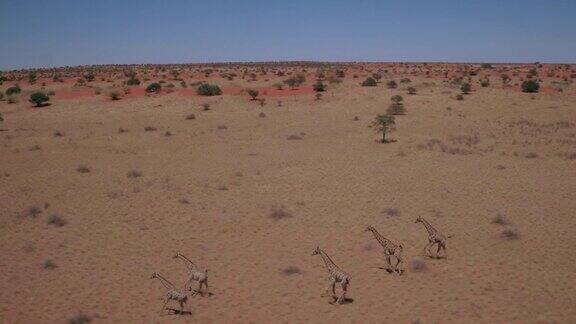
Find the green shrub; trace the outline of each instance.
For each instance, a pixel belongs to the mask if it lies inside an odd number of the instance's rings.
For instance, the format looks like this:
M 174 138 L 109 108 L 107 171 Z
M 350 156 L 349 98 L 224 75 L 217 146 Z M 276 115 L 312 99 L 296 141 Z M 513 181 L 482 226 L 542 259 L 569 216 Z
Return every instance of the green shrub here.
M 126 81 L 126 85 L 131 86 L 136 85 L 140 85 L 141 81 L 134 76 L 132 76 Z
M 372 87 L 377 85 L 377 83 L 375 79 L 371 77 L 368 77 L 367 79 L 363 81 L 361 85 L 365 87 L 369 87 L 368 86 Z
M 480 83 L 481 87 L 488 87 L 490 83 L 488 79 L 483 79 L 485 80 L 481 80 Z
M 468 94 L 471 90 L 471 85 L 468 83 L 462 83 L 461 88 L 460 88 L 463 94 Z
M 109 95 L 111 100 L 117 101 L 115 100 L 120 100 L 120 94 L 116 91 L 111 91 Z
M 372 122 L 369 127 L 372 127 L 375 131 L 383 133 L 382 134 L 382 143 L 387 143 L 386 137 L 385 136 L 387 132 L 393 130 L 393 125 L 395 124 L 395 120 L 393 116 L 387 115 L 379 115 L 375 117 L 375 118 Z
M 252 100 L 256 100 L 257 96 L 258 98 L 259 92 L 257 90 L 251 89 L 249 89 L 246 91 L 248 94 L 252 99 Z
M 397 88 L 397 84 L 396 81 L 392 80 L 391 80 L 387 82 L 387 86 L 389 89 L 393 89 Z
M 539 91 L 540 86 L 538 82 L 534 80 L 527 80 L 522 83 L 521 86 L 522 91 L 528 93 L 535 93 Z
M 148 85 L 145 91 L 148 93 L 155 93 L 160 92 L 162 87 L 160 83 L 158 83 L 154 82 L 156 83 L 150 83 L 152 84 Z
M 321 92 L 326 91 L 326 85 L 321 81 L 317 81 L 313 86 L 313 90 L 316 92 Z
M 197 93 L 200 95 L 209 96 L 220 95 L 223 93 L 222 92 L 219 86 L 205 83 L 202 83 L 197 89 Z
M 417 92 L 416 88 L 411 86 L 412 87 L 409 87 L 407 88 L 408 94 L 413 95 L 417 93 Z
M 19 85 L 15 85 L 13 86 L 8 88 L 5 92 L 7 96 L 16 95 L 14 94 L 19 94 L 21 91 L 21 87 L 20 89 Z
M 45 94 L 42 92 L 35 92 L 30 95 L 30 97 L 29 101 L 34 104 L 38 107 L 42 106 L 45 102 L 48 102 L 50 98 Z

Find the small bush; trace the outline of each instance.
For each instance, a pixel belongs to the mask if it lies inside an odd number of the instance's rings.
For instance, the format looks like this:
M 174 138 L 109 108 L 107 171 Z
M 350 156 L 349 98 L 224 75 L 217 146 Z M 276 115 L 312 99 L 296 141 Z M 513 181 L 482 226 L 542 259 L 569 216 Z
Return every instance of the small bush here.
M 35 92 L 30 95 L 30 97 L 29 101 L 34 104 L 35 104 L 36 107 L 40 107 L 45 103 L 49 101 L 50 99 L 47 95 L 42 92 Z
M 128 172 L 127 175 L 128 178 L 135 178 L 142 177 L 142 172 L 136 170 L 132 170 Z
M 463 94 L 469 94 L 471 90 L 471 85 L 468 83 L 463 83 L 461 86 L 460 90 L 461 90 Z
M 361 85 L 365 87 L 372 87 L 377 85 L 377 83 L 375 79 L 371 77 L 368 77 L 367 79 L 363 81 Z
M 126 81 L 126 85 L 131 86 L 141 85 L 140 84 L 140 80 L 133 76 L 131 77 Z
M 483 79 L 485 80 L 481 80 L 480 83 L 481 87 L 488 87 L 490 83 L 488 79 Z
M 294 266 L 290 266 L 285 268 L 281 270 L 282 275 L 287 276 L 299 274 L 302 274 L 302 272 L 298 267 Z
M 55 263 L 51 260 L 46 260 L 43 265 L 43 268 L 46 269 L 51 270 L 56 268 L 57 267 Z
M 290 218 L 293 216 L 288 212 L 286 211 L 284 206 L 280 206 L 282 207 L 273 207 L 269 217 L 275 220 L 276 221 L 286 218 Z
M 520 238 L 520 236 L 518 233 L 511 229 L 506 229 L 501 232 L 501 236 L 503 239 L 510 240 L 516 240 Z
M 58 215 L 53 215 L 49 218 L 48 223 L 50 225 L 52 225 L 58 227 L 62 227 L 66 225 L 67 223 L 67 221 Z
M 258 98 L 259 92 L 257 90 L 251 89 L 250 89 L 246 90 L 246 91 L 251 98 L 251 100 L 256 100 L 257 96 Z
M 145 91 L 148 93 L 155 93 L 160 92 L 162 87 L 160 83 L 150 83 L 152 84 L 148 85 Z
M 317 81 L 313 86 L 313 90 L 316 92 L 322 92 L 326 91 L 326 85 L 321 81 Z
M 194 116 L 196 115 L 192 113 L 190 115 L 189 113 L 186 117 L 186 120 L 193 120 L 197 117 Z
M 15 95 L 20 93 L 21 91 L 21 87 L 20 89 L 19 85 L 15 85 L 13 86 L 8 88 L 5 92 L 7 96 Z
M 114 92 L 110 92 L 109 96 L 111 100 L 116 101 L 116 100 L 120 100 L 120 94 L 116 91 L 112 91 Z
M 416 88 L 412 87 L 409 87 L 407 88 L 408 94 L 413 95 L 417 93 L 417 92 Z
M 539 90 L 540 86 L 538 82 L 534 80 L 526 80 L 528 81 L 524 81 L 521 86 L 522 91 L 528 93 L 537 93 Z
M 464 100 L 464 96 L 462 94 L 458 94 L 456 97 L 456 100 L 460 100 L 458 101 Z
M 219 86 L 205 83 L 202 83 L 197 89 L 197 93 L 200 95 L 207 96 L 211 96 L 219 95 L 223 94 Z
M 77 172 L 82 173 L 89 173 L 90 171 L 90 170 L 87 166 L 83 165 L 80 165 L 76 170 Z
M 394 102 L 392 103 L 398 105 L 402 103 L 403 99 L 403 97 L 399 95 L 395 95 L 391 97 L 391 101 Z
M 393 89 L 397 88 L 397 84 L 396 81 L 392 80 L 391 80 L 386 83 L 388 84 L 386 84 L 389 89 Z

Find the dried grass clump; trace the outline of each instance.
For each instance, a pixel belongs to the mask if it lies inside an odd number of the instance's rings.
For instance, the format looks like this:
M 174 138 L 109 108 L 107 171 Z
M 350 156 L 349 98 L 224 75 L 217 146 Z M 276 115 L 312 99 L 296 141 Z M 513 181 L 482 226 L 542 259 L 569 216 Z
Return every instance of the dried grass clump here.
M 281 270 L 281 274 L 285 276 L 295 275 L 297 274 L 301 274 L 303 273 L 298 267 L 294 266 L 289 266 Z
M 277 207 L 273 207 L 270 214 L 269 213 L 269 217 L 276 221 L 284 219 L 293 217 L 292 214 L 286 211 L 284 206 L 280 206 L 279 208 Z

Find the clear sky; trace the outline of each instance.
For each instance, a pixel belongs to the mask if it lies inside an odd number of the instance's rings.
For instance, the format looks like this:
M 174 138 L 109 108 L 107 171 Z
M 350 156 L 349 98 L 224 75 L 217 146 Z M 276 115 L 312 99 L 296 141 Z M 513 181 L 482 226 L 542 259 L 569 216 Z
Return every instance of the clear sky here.
M 337 61 L 441 61 L 464 62 L 547 62 L 576 63 L 576 0 L 379 0 L 267 0 L 148 1 L 96 0 L 0 0 L 0 69 L 95 64 L 172 63 L 238 61 L 318 60 Z

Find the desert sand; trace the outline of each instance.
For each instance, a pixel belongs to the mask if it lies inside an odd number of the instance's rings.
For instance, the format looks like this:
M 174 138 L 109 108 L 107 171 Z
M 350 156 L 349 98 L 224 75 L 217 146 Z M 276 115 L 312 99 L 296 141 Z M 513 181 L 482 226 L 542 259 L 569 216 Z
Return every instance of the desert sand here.
M 299 65 L 228 66 L 212 68 L 220 72 L 202 73 L 206 67 L 182 66 L 178 78 L 153 66 L 136 67 L 142 83 L 112 102 L 107 94 L 111 86 L 121 89 L 126 77 L 118 71 L 135 67 L 101 67 L 88 85 L 74 85 L 86 68 L 63 70 L 63 82 L 52 82 L 49 71 L 41 72 L 35 84 L 26 82 L 26 71 L 18 71 L 0 87 L 2 91 L 17 83 L 23 88 L 17 103 L 0 102 L 0 230 L 0 323 L 61 323 L 83 314 L 96 323 L 415 323 L 567 323 L 576 321 L 576 213 L 576 88 L 572 82 L 576 66 L 543 65 L 537 68 L 542 89 L 536 94 L 522 93 L 519 85 L 532 65 L 511 65 L 482 69 L 479 64 L 347 64 L 340 83 L 325 82 L 328 90 L 316 101 L 312 87 L 318 66 Z M 160 314 L 165 287 L 149 277 L 156 270 L 180 287 L 187 279 L 186 268 L 171 257 L 179 251 L 209 271 L 211 295 L 191 297 L 187 305 L 192 314 Z M 317 245 L 326 251 L 339 267 L 351 275 L 347 304 L 337 305 L 321 295 L 328 285 L 328 275 L 320 257 L 311 255 Z M 406 270 L 403 275 L 386 273 L 380 246 L 364 228 L 372 224 L 382 235 L 403 245 Z M 377 114 L 383 114 L 395 94 L 403 95 L 406 115 L 396 116 L 396 130 L 388 134 L 391 143 L 379 143 L 381 136 L 368 126 Z M 446 259 L 427 258 L 422 250 L 429 240 L 424 226 L 413 221 L 423 216 L 448 238 Z M 190 82 L 206 81 L 221 86 L 223 95 L 209 97 L 196 95 L 194 86 L 180 87 L 180 79 Z M 308 81 L 296 89 L 277 90 L 274 84 L 288 78 L 273 71 L 304 73 Z M 471 67 L 481 72 L 470 77 L 472 92 L 459 101 L 460 87 L 451 79 Z M 27 100 L 30 91 L 41 89 L 54 91 L 49 106 L 34 108 Z M 146 85 L 160 78 L 176 85 L 172 90 L 146 96 Z M 361 87 L 360 82 L 380 69 L 383 78 L 377 87 Z M 257 88 L 265 101 L 251 100 L 242 89 Z M 508 73 L 513 80 L 505 87 L 499 74 Z M 241 73 L 245 69 L 256 72 L 255 82 Z M 482 88 L 477 81 L 489 77 L 490 85 Z M 390 79 L 399 83 L 394 90 L 385 86 Z M 406 94 L 408 85 L 418 89 L 415 95 Z M 233 81 L 221 74 L 236 71 Z M 332 66 L 322 66 L 330 75 Z

